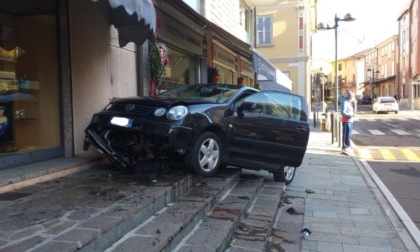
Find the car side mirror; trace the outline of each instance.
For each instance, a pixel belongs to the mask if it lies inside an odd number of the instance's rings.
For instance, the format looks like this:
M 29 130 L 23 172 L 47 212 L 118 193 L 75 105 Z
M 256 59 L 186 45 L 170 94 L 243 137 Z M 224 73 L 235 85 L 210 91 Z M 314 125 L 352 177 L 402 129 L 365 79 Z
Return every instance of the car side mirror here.
M 256 108 L 256 103 L 252 102 L 244 102 L 238 107 L 238 111 L 249 110 L 255 110 Z
M 256 103 L 252 102 L 243 102 L 237 109 L 237 111 L 238 115 L 241 119 L 244 115 L 243 111 L 246 110 L 255 110 L 256 108 Z

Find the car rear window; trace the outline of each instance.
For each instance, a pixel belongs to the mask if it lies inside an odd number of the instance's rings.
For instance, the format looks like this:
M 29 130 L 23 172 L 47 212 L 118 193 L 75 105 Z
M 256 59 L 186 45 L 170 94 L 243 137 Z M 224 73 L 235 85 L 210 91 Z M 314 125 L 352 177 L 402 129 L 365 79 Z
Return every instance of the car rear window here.
M 381 103 L 394 103 L 395 102 L 394 98 L 390 97 L 384 97 L 386 98 L 382 98 L 380 99 Z

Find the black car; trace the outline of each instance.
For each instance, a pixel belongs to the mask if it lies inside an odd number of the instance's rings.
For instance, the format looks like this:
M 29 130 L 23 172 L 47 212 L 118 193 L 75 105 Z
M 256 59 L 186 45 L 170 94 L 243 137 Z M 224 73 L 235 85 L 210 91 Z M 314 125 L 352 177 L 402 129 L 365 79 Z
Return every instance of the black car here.
M 290 183 L 295 176 L 295 168 L 301 165 L 307 146 L 310 131 L 307 119 L 307 107 L 303 97 L 290 93 L 275 91 L 260 91 L 251 87 L 223 84 L 191 84 L 167 91 L 156 96 L 135 97 L 114 99 L 104 110 L 95 114 L 85 131 L 84 150 L 93 144 L 102 153 L 108 157 L 113 164 L 119 167 L 140 170 L 154 169 L 154 165 L 159 164 L 169 166 L 180 161 L 186 169 L 202 176 L 212 176 L 220 167 L 228 165 L 255 170 L 266 170 L 273 173 L 275 181 Z
M 373 102 L 372 98 L 368 95 L 364 95 L 358 100 L 358 104 L 373 104 Z

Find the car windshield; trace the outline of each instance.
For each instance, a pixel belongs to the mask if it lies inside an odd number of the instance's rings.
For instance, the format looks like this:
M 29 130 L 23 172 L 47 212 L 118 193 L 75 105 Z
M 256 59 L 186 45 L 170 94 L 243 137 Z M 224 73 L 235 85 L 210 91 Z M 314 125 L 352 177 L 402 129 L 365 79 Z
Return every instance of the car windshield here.
M 242 86 L 238 85 L 222 84 L 193 84 L 189 85 L 185 85 L 174 89 L 169 90 L 156 96 L 163 97 L 171 97 L 186 98 L 201 99 L 213 102 L 222 103 L 225 101 Z

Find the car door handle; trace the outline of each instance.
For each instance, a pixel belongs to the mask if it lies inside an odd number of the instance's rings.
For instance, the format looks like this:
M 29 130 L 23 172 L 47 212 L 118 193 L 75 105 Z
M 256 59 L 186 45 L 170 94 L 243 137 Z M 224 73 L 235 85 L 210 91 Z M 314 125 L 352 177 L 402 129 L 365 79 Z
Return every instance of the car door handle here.
M 296 127 L 296 130 L 300 133 L 306 132 L 309 130 L 307 128 L 303 127 Z

